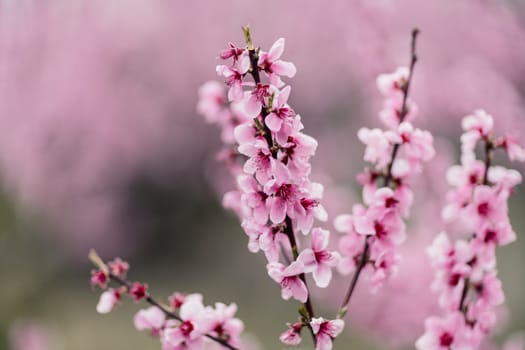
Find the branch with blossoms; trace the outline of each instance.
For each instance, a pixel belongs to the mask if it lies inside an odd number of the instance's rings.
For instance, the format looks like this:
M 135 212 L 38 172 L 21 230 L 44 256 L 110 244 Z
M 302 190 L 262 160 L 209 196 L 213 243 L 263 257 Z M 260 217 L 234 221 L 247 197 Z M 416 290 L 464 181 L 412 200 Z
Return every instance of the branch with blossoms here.
M 239 350 L 240 340 L 239 336 L 243 329 L 243 322 L 233 317 L 236 311 L 236 304 L 225 305 L 217 302 L 214 308 L 202 305 L 202 295 L 198 294 L 185 295 L 180 293 L 175 293 L 169 298 L 167 306 L 156 300 L 149 292 L 147 284 L 128 281 L 126 277 L 130 264 L 118 258 L 106 264 L 93 249 L 89 255 L 89 259 L 98 268 L 91 273 L 91 286 L 100 288 L 105 291 L 101 295 L 97 308 L 98 312 L 103 314 L 111 312 L 122 298 L 122 296 L 127 294 L 137 302 L 144 301 L 152 306 L 150 308 L 141 310 L 134 316 L 134 324 L 137 330 L 149 330 L 152 336 L 159 338 L 164 350 L 174 350 L 184 348 L 196 349 L 201 348 L 207 340 L 215 342 L 223 348 L 234 350 Z M 108 288 L 109 282 L 114 282 L 118 287 Z
M 249 238 L 248 248 L 253 252 L 263 251 L 268 259 L 268 273 L 281 286 L 283 299 L 294 298 L 302 302 L 299 322 L 290 324 L 288 330 L 279 337 L 289 346 L 301 343 L 300 332 L 305 325 L 310 329 L 317 349 L 331 349 L 333 340 L 344 327 L 343 318 L 360 273 L 368 266 L 372 266 L 375 288 L 392 275 L 399 258 L 393 248 L 404 240 L 404 225 L 400 215 L 408 216 L 408 210 L 413 197 L 408 185 L 408 177 L 421 171 L 420 163 L 429 160 L 434 154 L 431 133 L 414 128 L 411 123 L 417 112 L 415 103 L 407 97 L 416 59 L 416 47 L 417 29 L 413 32 L 410 66 L 379 77 L 377 85 L 386 98 L 381 120 L 391 129 L 387 131 L 361 129 L 358 136 L 367 145 L 365 160 L 376 163 L 373 171 L 366 173 L 374 179 L 365 185 L 365 202 L 368 208 L 359 205 L 354 207 L 354 215 L 359 216 L 358 230 L 354 229 L 353 216 L 340 216 L 336 221 L 336 229 L 347 233 L 340 243 L 340 252 L 328 250 L 329 232 L 320 228 L 313 228 L 314 219 L 326 221 L 327 215 L 321 204 L 323 186 L 308 180 L 311 168 L 309 161 L 317 146 L 317 142 L 302 132 L 303 127 L 300 117 L 287 103 L 291 88 L 282 82 L 281 76 L 292 77 L 297 72 L 294 64 L 280 60 L 284 47 L 284 39 L 279 39 L 268 52 L 254 48 L 249 30 L 245 29 L 246 47 L 242 48 L 230 43 L 228 49 L 220 52 L 220 58 L 231 61 L 230 65 L 217 65 L 217 72 L 224 77 L 228 90 L 227 94 L 218 82 L 208 82 L 201 88 L 198 109 L 208 121 L 219 125 L 226 145 L 220 156 L 237 180 L 238 189 L 224 195 L 223 205 L 236 211 Z M 342 272 L 350 272 L 354 263 L 355 273 L 336 319 L 315 318 L 309 297 L 310 292 L 304 275 L 310 272 L 317 287 L 328 288 L 332 275 L 331 268 L 338 266 Z M 297 231 L 304 233 L 302 240 L 311 238 L 307 249 L 299 250 Z M 268 83 L 261 83 L 261 74 L 267 78 Z M 362 250 L 356 247 L 364 241 Z M 323 339 L 319 339 L 319 332 L 324 333 Z M 254 81 L 245 81 L 249 75 Z M 385 183 L 378 189 L 380 180 Z M 350 248 L 348 240 L 354 240 Z
M 501 282 L 497 277 L 496 248 L 515 241 L 516 235 L 512 228 L 508 215 L 508 199 L 514 187 L 522 181 L 519 171 L 492 165 L 494 152 L 498 149 L 503 149 L 511 160 L 525 161 L 525 150 L 511 137 L 494 137 L 493 132 L 493 117 L 480 109 L 473 114 L 465 117 L 462 124 L 464 132 L 461 138 L 462 147 L 461 164 L 453 166 L 448 170 L 447 177 L 448 182 L 453 188 L 447 195 L 447 203 L 442 212 L 442 218 L 450 225 L 451 234 L 444 231 L 437 235 L 427 251 L 436 273 L 432 289 L 439 294 L 439 305 L 443 313 L 440 317 L 429 317 L 425 323 L 425 333 L 418 339 L 416 346 L 418 350 L 434 350 L 478 349 L 497 322 L 495 308 L 504 303 L 504 295 Z M 475 148 L 480 143 L 484 154 L 484 161 L 476 159 Z
M 310 334 L 317 350 L 331 350 L 335 340 L 344 328 L 350 302 L 361 276 L 367 277 L 371 292 L 375 292 L 396 275 L 401 257 L 397 249 L 407 238 L 406 224 L 414 198 L 410 182 L 434 156 L 433 137 L 430 132 L 413 127 L 418 108 L 409 95 L 417 59 L 416 44 L 418 29 L 412 32 L 409 66 L 377 77 L 377 87 L 385 99 L 379 116 L 386 129 L 361 128 L 357 136 L 365 145 L 364 160 L 372 164 L 357 176 L 362 187 L 363 204 L 354 204 L 351 214 L 338 215 L 334 221 L 335 229 L 344 235 L 338 241 L 338 250 L 330 249 L 330 232 L 320 227 L 320 222 L 327 221 L 328 215 L 322 205 L 323 185 L 311 180 L 311 158 L 317 149 L 317 141 L 305 133 L 301 117 L 288 103 L 292 88 L 282 80 L 296 76 L 296 65 L 282 59 L 286 40 L 278 39 L 267 52 L 254 45 L 250 29 L 244 27 L 245 46 L 231 44 L 218 54 L 222 62 L 215 68 L 226 84 L 210 81 L 200 88 L 197 110 L 211 123 L 219 125 L 224 146 L 217 156 L 227 167 L 236 183 L 236 189 L 223 195 L 223 205 L 236 213 L 248 238 L 248 248 L 252 253 L 263 252 L 267 260 L 267 275 L 279 285 L 282 299 L 299 301 L 298 316 L 278 338 L 288 346 L 302 343 L 301 333 L 305 327 Z M 457 242 L 454 247 L 443 233 L 430 250 L 437 270 L 435 283 L 441 293 L 440 304 L 454 316 L 453 320 L 429 318 L 426 332 L 416 345 L 421 350 L 444 350 L 475 349 L 456 346 L 460 338 L 447 327 L 453 324 L 455 332 L 478 328 L 477 341 L 492 327 L 494 319 L 489 308 L 502 302 L 501 288 L 495 273 L 494 247 L 515 239 L 506 215 L 506 201 L 512 189 L 521 179 L 518 172 L 492 166 L 493 151 L 504 148 L 512 159 L 525 160 L 525 151 L 511 138 L 492 137 L 492 119 L 481 112 L 464 120 L 462 167 L 451 170 L 448 177 L 458 188 L 449 194 L 450 203 L 443 213 L 463 213 L 473 233 L 468 240 Z M 146 285 L 125 280 L 128 264 L 118 260 L 105 264 L 95 253 L 90 257 L 98 269 L 92 273 L 92 284 L 104 288 L 97 310 L 102 313 L 110 312 L 125 293 L 152 305 L 135 316 L 135 328 L 148 330 L 162 341 L 164 350 L 185 349 L 202 349 L 206 340 L 229 349 L 240 349 L 243 323 L 234 317 L 236 306 L 217 303 L 215 308 L 204 306 L 200 294 L 171 296 L 167 307 L 151 297 Z M 333 319 L 317 316 L 311 299 L 312 287 L 325 288 L 330 286 L 334 267 L 344 276 L 353 273 L 337 314 Z M 479 141 L 484 142 L 485 163 L 475 161 L 474 148 Z M 119 288 L 107 289 L 109 279 L 117 284 Z
M 345 235 L 339 242 L 339 249 L 343 256 L 339 269 L 342 274 L 354 273 L 337 317 L 342 319 L 347 312 L 349 303 L 361 274 L 366 268 L 372 275 L 370 279 L 372 292 L 376 291 L 387 279 L 395 274 L 400 257 L 395 248 L 406 240 L 406 230 L 403 220 L 409 218 L 410 208 L 414 196 L 410 188 L 409 181 L 410 177 L 421 172 L 421 163 L 429 161 L 434 155 L 433 138 L 429 132 L 414 128 L 412 122 L 417 114 L 417 105 L 408 97 L 415 65 L 417 61 L 416 42 L 419 31 L 414 28 L 412 36 L 409 67 L 398 68 L 393 74 L 381 74 L 377 80 L 378 88 L 385 98 L 383 109 L 380 114 L 381 120 L 389 130 L 361 128 L 358 133 L 358 137 L 366 146 L 364 159 L 373 164 L 373 168 L 365 170 L 358 178 L 363 186 L 363 197 L 365 206 L 357 204 L 352 208 L 352 214 L 344 214 L 337 217 L 334 223 L 337 230 Z

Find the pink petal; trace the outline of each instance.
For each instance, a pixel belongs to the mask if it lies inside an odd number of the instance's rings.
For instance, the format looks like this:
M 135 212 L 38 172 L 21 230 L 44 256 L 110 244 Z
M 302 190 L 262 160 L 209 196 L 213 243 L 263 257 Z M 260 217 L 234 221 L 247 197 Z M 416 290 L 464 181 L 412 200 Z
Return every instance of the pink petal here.
M 332 272 L 330 267 L 324 264 L 319 264 L 315 270 L 313 272 L 313 278 L 316 283 L 317 286 L 321 288 L 326 288 L 328 285 L 332 277 Z
M 332 340 L 330 336 L 324 333 L 321 333 L 317 335 L 317 339 L 316 346 L 315 350 L 331 350 L 333 345 L 332 344 Z
M 279 60 L 279 61 L 274 62 L 271 67 L 272 71 L 277 75 L 286 76 L 291 78 L 295 76 L 297 70 L 294 64 L 293 63 Z
M 267 265 L 268 274 L 275 282 L 280 283 L 283 279 L 283 274 L 284 266 L 281 264 L 277 262 L 272 262 Z
M 328 245 L 329 241 L 329 231 L 322 229 L 318 228 L 314 228 L 312 232 L 312 249 L 316 252 L 322 251 L 326 249 Z
M 134 325 L 137 330 L 154 329 L 160 329 L 164 325 L 165 319 L 165 315 L 158 307 L 152 306 L 150 308 L 138 311 L 134 318 Z
M 236 82 L 230 86 L 230 88 L 228 92 L 228 97 L 229 101 L 232 101 L 237 102 L 241 101 L 244 95 L 244 92 L 240 83 L 241 82 Z
M 267 60 L 271 62 L 272 62 L 278 59 L 282 54 L 284 50 L 285 44 L 285 39 L 283 38 L 279 38 L 272 46 L 269 51 L 267 56 Z
M 272 202 L 271 204 L 270 215 L 270 219 L 273 223 L 278 224 L 283 222 L 285 218 L 286 214 L 286 208 L 287 210 L 286 202 L 279 197 L 274 197 Z
M 291 291 L 293 298 L 303 303 L 307 300 L 308 296 L 308 292 L 306 287 L 303 281 L 298 277 L 297 278 L 289 279 L 289 287 Z
M 252 123 L 245 123 L 235 127 L 234 132 L 235 139 L 238 144 L 243 144 L 248 143 L 254 140 L 255 136 L 255 129 Z
M 262 104 L 257 98 L 255 95 L 251 95 L 247 100 L 244 106 L 245 108 L 245 113 L 251 118 L 258 116 L 261 110 Z
M 265 119 L 265 123 L 271 131 L 278 132 L 281 128 L 283 122 L 281 118 L 280 118 L 274 113 L 270 113 Z
M 305 249 L 299 255 L 297 260 L 301 262 L 304 266 L 304 272 L 308 273 L 312 272 L 316 269 L 317 265 L 317 263 L 314 252 L 310 249 Z
M 289 266 L 285 268 L 283 272 L 284 276 L 289 277 L 296 276 L 304 272 L 304 267 L 303 263 L 299 261 L 294 261 L 296 262 L 292 262 Z

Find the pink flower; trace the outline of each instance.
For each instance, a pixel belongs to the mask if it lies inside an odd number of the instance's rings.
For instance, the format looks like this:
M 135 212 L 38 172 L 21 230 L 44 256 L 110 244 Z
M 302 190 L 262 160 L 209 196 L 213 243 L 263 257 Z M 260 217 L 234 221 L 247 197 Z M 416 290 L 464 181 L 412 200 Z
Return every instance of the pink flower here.
M 228 100 L 231 101 L 238 102 L 242 100 L 244 93 L 242 87 L 243 74 L 245 74 L 249 67 L 245 67 L 245 71 L 239 71 L 238 69 L 230 67 L 223 65 L 219 65 L 216 69 L 217 73 L 225 78 L 226 84 L 230 87 L 228 93 Z
M 335 338 L 340 334 L 344 327 L 344 321 L 340 319 L 331 320 L 327 320 L 321 317 L 319 318 L 312 318 L 310 324 L 314 333 L 316 336 L 316 350 L 331 350 L 333 345 L 332 343 Z
M 148 285 L 146 284 L 142 284 L 138 282 L 134 282 L 129 290 L 129 294 L 134 297 L 135 301 L 137 302 L 144 298 L 148 297 Z
M 485 170 L 485 166 L 483 162 L 477 160 L 475 161 L 468 162 L 465 164 L 452 166 L 447 170 L 446 177 L 448 184 L 457 188 L 472 188 L 482 182 Z
M 302 186 L 289 182 L 291 179 L 286 167 L 278 161 L 275 165 L 275 170 L 281 169 L 281 172 L 275 174 L 275 178 L 266 183 L 263 190 L 271 196 L 267 200 L 267 202 L 270 212 L 269 216 L 271 221 L 276 224 L 283 222 L 287 214 L 291 219 L 296 217 L 295 213 L 304 211 L 300 201 L 303 196 Z
M 213 123 L 219 122 L 220 118 L 221 112 L 226 101 L 225 89 L 222 84 L 216 81 L 208 81 L 200 87 L 198 91 L 199 99 L 197 107 L 197 111 L 205 117 L 208 122 Z
M 389 74 L 387 73 L 378 75 L 376 82 L 377 87 L 383 96 L 388 97 L 394 97 L 402 98 L 403 94 L 403 87 L 408 80 L 409 73 L 409 69 L 406 67 L 398 67 L 394 72 Z
M 109 277 L 107 273 L 101 270 L 92 270 L 91 273 L 91 277 L 90 282 L 92 287 L 98 286 L 102 289 L 106 289 L 109 281 Z
M 184 304 L 186 297 L 186 295 L 178 292 L 175 292 L 174 294 L 169 297 L 169 304 L 172 309 L 177 310 Z
M 370 235 L 375 237 L 379 241 L 388 245 L 399 245 L 406 239 L 405 225 L 398 213 L 392 210 L 382 212 L 369 207 L 365 215 L 354 218 L 354 226 L 357 233 L 366 236 Z
M 175 349 L 183 349 L 187 348 L 194 349 L 201 349 L 204 341 L 203 336 L 212 330 L 213 325 L 212 310 L 204 307 L 201 301 L 197 298 L 190 298 L 192 299 L 187 299 L 180 309 L 180 316 L 183 321 L 179 323 L 173 328 L 168 328 L 164 331 L 162 341 L 168 345 Z
M 404 149 L 409 159 L 417 163 L 423 161 L 427 162 L 434 157 L 435 153 L 433 146 L 433 137 L 429 132 L 418 129 L 414 129 L 413 125 L 409 122 L 405 121 L 399 125 L 397 131 L 401 139 L 404 146 Z
M 269 129 L 274 132 L 279 132 L 284 122 L 291 123 L 292 121 L 291 119 L 295 116 L 295 112 L 287 105 L 287 101 L 289 97 L 291 90 L 291 86 L 287 86 L 278 92 L 274 98 L 271 113 L 265 118 L 265 122 Z
M 129 269 L 129 264 L 121 259 L 117 257 L 112 261 L 108 263 L 111 273 L 112 274 L 116 276 L 121 278 L 125 278 L 127 273 Z
M 111 312 L 121 299 L 121 292 L 117 289 L 109 289 L 103 292 L 100 297 L 99 301 L 96 307 L 97 313 L 105 314 Z
M 260 113 L 262 107 L 266 105 L 266 99 L 271 96 L 270 90 L 271 86 L 270 85 L 258 83 L 255 88 L 255 89 L 248 93 L 246 98 L 245 96 L 244 106 L 244 110 L 249 117 L 252 118 L 257 117 Z
M 311 248 L 304 249 L 297 259 L 303 263 L 305 272 L 309 273 L 313 272 L 313 278 L 317 286 L 321 288 L 326 288 L 331 280 L 332 274 L 331 269 L 337 265 L 339 258 L 339 253 L 327 249 L 329 241 L 329 231 L 318 228 L 313 228 L 311 237 L 312 243 Z
M 161 331 L 163 328 L 166 320 L 166 316 L 162 310 L 155 306 L 152 306 L 147 309 L 143 309 L 138 311 L 134 317 L 134 325 L 137 330 L 150 330 L 152 336 L 159 336 Z
M 462 123 L 462 127 L 464 131 L 469 132 L 476 131 L 480 136 L 485 137 L 489 135 L 493 128 L 494 122 L 492 116 L 488 114 L 483 110 L 477 110 L 471 115 L 469 115 L 463 118 Z
M 304 272 L 304 267 L 301 261 L 295 261 L 286 267 L 278 262 L 269 263 L 267 266 L 268 273 L 271 278 L 281 286 L 281 295 L 283 299 L 287 300 L 293 297 L 295 299 L 303 303 L 307 301 L 308 293 L 306 286 L 299 276 Z
M 471 218 L 476 230 L 480 228 L 483 224 L 487 223 L 508 222 L 507 213 L 507 205 L 506 198 L 503 197 L 503 193 L 496 188 L 481 185 L 474 188 L 472 202 L 466 210 L 465 216 L 466 214 Z
M 278 76 L 286 76 L 292 78 L 296 73 L 296 68 L 294 64 L 290 62 L 283 61 L 279 59 L 284 51 L 285 43 L 285 38 L 280 38 L 274 43 L 268 52 L 261 52 L 258 62 L 258 65 L 268 76 L 273 85 L 279 87 L 283 84 Z
M 212 333 L 222 339 L 228 339 L 229 345 L 238 346 L 240 343 L 240 335 L 244 329 L 244 325 L 242 321 L 234 317 L 237 310 L 237 305 L 232 303 L 233 304 L 228 305 L 221 303 L 216 303 L 211 318 L 212 318 L 211 325 Z
M 258 183 L 253 176 L 243 175 L 237 176 L 237 182 L 239 186 L 243 193 L 241 196 L 241 200 L 252 210 L 253 219 L 259 224 L 263 225 L 267 223 L 269 214 L 269 211 L 266 200 L 267 200 L 268 196 L 262 189 Z
M 304 325 L 300 322 L 293 324 L 287 324 L 288 326 L 288 330 L 287 330 L 281 334 L 279 338 L 281 342 L 287 345 L 291 346 L 295 346 L 300 344 L 302 340 L 301 337 L 301 331 Z
M 387 165 L 390 160 L 390 155 L 392 147 L 387 135 L 381 130 L 376 128 L 376 129 L 361 128 L 358 132 L 358 139 L 366 145 L 364 160 L 371 163 L 377 163 L 376 167 L 380 169 Z
M 380 111 L 379 116 L 380 120 L 389 128 L 392 130 L 396 130 L 401 121 L 403 103 L 402 98 L 398 97 L 394 97 L 385 99 L 383 103 L 383 109 Z M 414 120 L 416 116 L 418 111 L 418 107 L 415 102 L 407 98 L 405 109 L 406 113 L 404 116 L 403 121 L 410 121 Z
M 515 138 L 508 136 L 506 137 L 505 137 L 501 143 L 502 147 L 506 150 L 508 156 L 511 161 L 517 161 L 524 162 L 525 160 L 525 149 L 517 142 Z
M 425 333 L 416 341 L 416 350 L 475 350 L 475 347 L 470 347 L 461 340 L 460 337 L 466 326 L 464 323 L 463 314 L 457 312 L 449 314 L 446 318 L 429 317 L 425 322 Z
M 237 47 L 232 43 L 231 42 L 228 44 L 230 48 L 220 51 L 219 56 L 221 59 L 225 60 L 233 57 L 233 62 L 236 63 L 243 54 L 245 50 L 246 49 Z

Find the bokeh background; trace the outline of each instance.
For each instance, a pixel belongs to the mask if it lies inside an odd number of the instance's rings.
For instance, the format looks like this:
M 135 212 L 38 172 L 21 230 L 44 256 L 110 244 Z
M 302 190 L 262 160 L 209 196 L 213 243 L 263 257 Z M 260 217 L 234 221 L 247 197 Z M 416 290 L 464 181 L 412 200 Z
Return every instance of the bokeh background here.
M 377 126 L 381 101 L 375 89 L 375 76 L 407 63 L 411 28 L 420 27 L 419 56 L 412 93 L 420 109 L 418 125 L 434 132 L 438 155 L 417 183 L 416 204 L 400 276 L 374 298 L 362 286 L 352 301 L 348 331 L 340 341 L 340 348 L 367 349 L 414 348 L 410 344 L 422 331 L 422 319 L 436 307 L 428 287 L 432 277 L 423 249 L 442 227 L 438 215 L 446 189 L 444 170 L 457 160 L 461 117 L 481 107 L 495 116 L 497 130 L 525 134 L 525 3 L 518 0 L 396 0 L 268 1 L 90 0 L 0 0 L 0 349 L 33 350 L 159 349 L 158 343 L 133 329 L 131 318 L 138 307 L 129 301 L 108 317 L 94 312 L 99 293 L 92 291 L 88 282 L 90 267 L 86 258 L 89 248 L 95 248 L 105 257 L 121 256 L 132 264 L 131 278 L 148 282 L 155 295 L 168 296 L 172 291 L 203 292 L 207 303 L 236 301 L 247 331 L 263 349 L 281 349 L 277 336 L 295 316 L 295 303 L 281 301 L 277 287 L 266 275 L 264 257 L 250 254 L 246 248 L 247 240 L 233 215 L 220 207 L 221 195 L 233 185 L 214 157 L 220 146 L 219 132 L 196 113 L 197 89 L 204 81 L 215 78 L 216 56 L 231 41 L 242 45 L 241 25 L 250 24 L 256 44 L 267 49 L 278 37 L 286 37 L 285 59 L 295 62 L 299 72 L 292 81 L 291 105 L 302 115 L 308 133 L 319 139 L 319 151 L 313 161 L 313 178 L 326 184 L 325 204 L 331 220 L 361 198 L 354 177 L 364 165 L 361 146 L 354 135 L 360 126 Z M 525 241 L 524 186 L 514 193 L 510 216 L 520 239 L 499 252 L 500 274 L 509 303 L 494 341 L 500 344 L 510 335 L 525 329 Z M 331 315 L 331 300 L 340 300 L 346 281 L 338 281 L 330 292 L 317 292 L 315 303 Z

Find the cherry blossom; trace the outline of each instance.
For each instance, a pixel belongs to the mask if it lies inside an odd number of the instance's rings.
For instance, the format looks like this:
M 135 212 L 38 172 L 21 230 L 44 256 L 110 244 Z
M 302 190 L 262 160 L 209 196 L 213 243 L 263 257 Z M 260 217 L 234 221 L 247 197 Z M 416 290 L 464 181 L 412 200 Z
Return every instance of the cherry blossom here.
M 340 334 L 344 327 L 344 321 L 340 319 L 331 320 L 327 320 L 321 317 L 319 318 L 313 318 L 310 323 L 313 331 L 316 336 L 316 350 L 331 350 L 333 346 L 333 339 L 337 337 Z
M 271 263 L 267 265 L 268 275 L 281 286 L 281 294 L 283 299 L 287 300 L 293 297 L 295 299 L 304 303 L 307 299 L 308 295 L 308 291 L 304 282 L 300 277 L 301 274 L 305 272 L 303 263 L 299 261 L 296 261 L 286 267 L 278 262 Z

